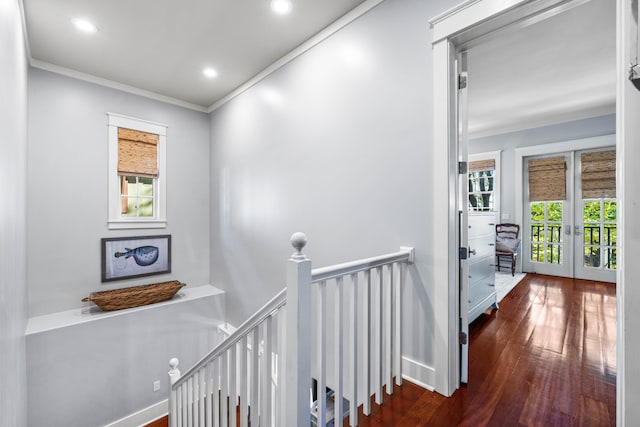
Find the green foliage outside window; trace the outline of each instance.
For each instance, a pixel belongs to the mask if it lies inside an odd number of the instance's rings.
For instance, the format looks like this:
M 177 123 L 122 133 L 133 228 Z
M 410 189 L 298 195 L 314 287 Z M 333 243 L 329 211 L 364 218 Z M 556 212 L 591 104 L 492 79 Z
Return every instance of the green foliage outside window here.
M 123 200 L 126 200 L 127 209 L 120 214 L 124 217 L 153 217 L 153 178 L 143 177 L 127 176 L 125 182 L 127 187 L 127 191 L 122 193 Z

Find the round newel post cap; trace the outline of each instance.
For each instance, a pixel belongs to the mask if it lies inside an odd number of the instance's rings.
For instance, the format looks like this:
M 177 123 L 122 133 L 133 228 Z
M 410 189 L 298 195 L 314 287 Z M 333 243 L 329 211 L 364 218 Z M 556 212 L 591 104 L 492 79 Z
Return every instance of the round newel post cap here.
M 176 369 L 179 364 L 179 360 L 177 358 L 173 358 L 169 360 L 169 365 L 171 369 Z
M 305 234 L 301 232 L 296 232 L 291 236 L 290 240 L 291 244 L 296 251 L 292 256 L 293 259 L 306 259 L 306 256 L 302 253 L 302 249 L 304 248 L 307 243 L 307 238 Z
M 181 375 L 180 371 L 176 368 L 179 364 L 179 360 L 176 358 L 172 358 L 169 362 L 170 369 L 168 373 L 170 379 L 170 383 L 172 386 L 180 379 Z

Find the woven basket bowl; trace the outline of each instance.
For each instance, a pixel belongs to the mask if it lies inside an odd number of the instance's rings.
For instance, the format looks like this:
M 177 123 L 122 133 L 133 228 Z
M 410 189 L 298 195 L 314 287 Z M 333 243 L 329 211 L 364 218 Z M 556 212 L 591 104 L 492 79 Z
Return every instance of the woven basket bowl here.
M 140 286 L 90 293 L 89 297 L 83 298 L 82 302 L 94 302 L 102 311 L 111 311 L 142 306 L 168 300 L 172 298 L 185 284 L 177 281 L 164 282 Z

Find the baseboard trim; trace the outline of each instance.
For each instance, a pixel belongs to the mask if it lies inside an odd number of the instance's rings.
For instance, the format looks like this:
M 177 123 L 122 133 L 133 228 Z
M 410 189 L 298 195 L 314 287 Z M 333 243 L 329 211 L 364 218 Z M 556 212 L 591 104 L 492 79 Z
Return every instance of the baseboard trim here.
M 402 359 L 402 378 L 433 392 L 436 388 L 432 385 L 435 383 L 435 369 L 422 363 L 415 361 L 403 356 Z
M 168 398 L 155 404 L 105 426 L 106 427 L 142 427 L 154 421 L 167 415 L 168 413 Z

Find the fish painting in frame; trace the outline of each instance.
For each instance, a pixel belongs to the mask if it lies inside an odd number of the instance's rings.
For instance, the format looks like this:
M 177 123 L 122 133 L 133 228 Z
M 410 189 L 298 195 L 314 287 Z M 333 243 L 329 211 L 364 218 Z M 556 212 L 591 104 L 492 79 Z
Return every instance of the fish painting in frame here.
M 171 272 L 171 235 L 166 235 L 153 236 L 122 237 L 114 238 L 101 238 L 101 246 L 102 282 L 127 279 Z

